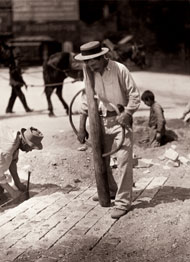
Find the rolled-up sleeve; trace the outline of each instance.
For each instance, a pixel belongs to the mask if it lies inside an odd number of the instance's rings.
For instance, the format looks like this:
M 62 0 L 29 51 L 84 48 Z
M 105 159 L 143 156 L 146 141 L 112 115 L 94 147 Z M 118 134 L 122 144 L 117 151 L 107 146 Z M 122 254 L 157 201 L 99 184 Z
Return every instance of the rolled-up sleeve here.
M 128 101 L 127 106 L 125 106 L 125 111 L 131 115 L 139 108 L 140 104 L 140 93 L 134 80 L 130 72 L 126 69 L 125 68 L 122 72 L 122 84 L 126 94 L 126 97 Z
M 84 91 L 82 93 L 81 98 L 81 102 L 80 113 L 83 114 L 88 115 L 88 107 L 86 93 L 85 88 Z M 86 87 L 87 76 L 86 73 L 85 66 L 83 66 L 83 69 L 84 81 Z
M 88 108 L 86 94 L 85 89 L 82 93 L 81 98 L 81 102 L 80 113 L 83 114 L 88 115 Z

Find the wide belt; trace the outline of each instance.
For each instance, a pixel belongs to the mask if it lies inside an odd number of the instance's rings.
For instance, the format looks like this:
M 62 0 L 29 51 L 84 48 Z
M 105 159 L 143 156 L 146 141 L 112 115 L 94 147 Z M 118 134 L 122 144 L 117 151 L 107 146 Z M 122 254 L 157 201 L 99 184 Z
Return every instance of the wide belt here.
M 106 112 L 106 116 L 103 115 L 102 112 L 103 111 L 99 111 L 100 116 L 104 117 L 112 117 L 117 116 L 117 113 L 114 111 L 108 111 Z

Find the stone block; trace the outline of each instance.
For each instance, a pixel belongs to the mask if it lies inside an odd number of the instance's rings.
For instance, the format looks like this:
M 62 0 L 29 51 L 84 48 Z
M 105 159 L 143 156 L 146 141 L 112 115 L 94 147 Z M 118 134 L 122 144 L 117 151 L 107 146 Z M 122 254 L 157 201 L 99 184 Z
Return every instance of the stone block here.
M 169 150 L 168 148 L 165 152 L 164 156 L 169 159 L 173 161 L 176 161 L 178 159 L 179 155 L 176 151 L 171 148 Z

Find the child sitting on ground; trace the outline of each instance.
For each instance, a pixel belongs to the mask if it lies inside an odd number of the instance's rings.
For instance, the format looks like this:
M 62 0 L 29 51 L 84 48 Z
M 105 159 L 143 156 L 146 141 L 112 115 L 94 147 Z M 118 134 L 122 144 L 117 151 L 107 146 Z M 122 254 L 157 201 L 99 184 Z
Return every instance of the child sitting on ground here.
M 162 107 L 155 101 L 155 97 L 152 91 L 147 90 L 142 94 L 141 99 L 146 105 L 150 107 L 149 126 L 149 132 L 148 136 L 146 140 L 151 146 L 156 147 L 162 145 L 164 142 L 165 132 L 166 130 L 165 129 L 166 121 L 164 115 L 164 111 Z

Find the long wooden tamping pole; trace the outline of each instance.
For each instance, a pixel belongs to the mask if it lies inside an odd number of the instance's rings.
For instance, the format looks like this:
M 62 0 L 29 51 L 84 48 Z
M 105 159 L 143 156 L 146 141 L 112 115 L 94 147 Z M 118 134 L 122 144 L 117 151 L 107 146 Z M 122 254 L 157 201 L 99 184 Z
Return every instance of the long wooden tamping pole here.
M 97 102 L 94 97 L 95 97 L 94 84 L 93 72 L 86 66 L 85 68 L 86 80 L 86 92 L 88 107 L 89 124 L 90 128 L 90 134 L 93 154 L 94 166 L 95 174 L 97 189 L 99 200 L 100 205 L 104 207 L 106 207 L 110 206 L 110 197 L 108 181 L 105 158 L 102 157 L 103 151 L 103 135 L 101 125 L 101 120 L 99 115 Z

